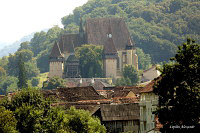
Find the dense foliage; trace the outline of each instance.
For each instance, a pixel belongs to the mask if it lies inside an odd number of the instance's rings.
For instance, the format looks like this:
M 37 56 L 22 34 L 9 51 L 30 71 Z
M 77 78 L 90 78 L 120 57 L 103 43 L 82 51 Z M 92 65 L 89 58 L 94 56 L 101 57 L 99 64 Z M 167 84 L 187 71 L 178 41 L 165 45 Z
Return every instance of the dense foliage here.
M 62 22 L 65 27 L 65 29 L 69 29 L 69 27 L 75 27 L 79 25 L 80 17 L 84 19 L 89 18 L 112 17 L 121 17 L 125 20 L 127 24 L 133 40 L 135 41 L 137 47 L 141 48 L 145 53 L 150 54 L 154 62 L 168 61 L 170 57 L 174 56 L 176 49 L 177 51 L 176 45 L 177 45 L 186 40 L 187 37 L 191 37 L 196 40 L 200 40 L 200 15 L 199 17 L 200 12 L 199 8 L 200 4 L 200 1 L 196 0 L 134 0 L 91 0 L 82 6 L 75 8 L 72 14 L 66 16 L 62 18 Z
M 38 91 L 32 90 L 24 91 L 17 92 L 11 100 L 5 99 L 0 103 L 0 131 L 16 132 L 17 131 L 23 133 L 23 132 L 32 133 L 36 132 L 61 133 L 72 133 L 74 132 L 81 133 L 85 132 L 92 133 L 96 132 L 101 133 L 105 133 L 106 131 L 105 127 L 102 125 L 98 119 L 92 116 L 88 112 L 81 110 L 77 110 L 72 107 L 68 110 L 63 109 L 58 107 L 51 107 L 52 100 L 45 99 L 42 94 Z
M 43 83 L 43 89 L 51 89 L 49 90 L 53 89 L 56 89 L 58 87 L 66 87 L 66 81 L 64 79 L 56 77 L 53 77 Z
M 12 133 L 10 132 L 15 133 L 17 133 L 16 127 L 17 123 L 17 120 L 16 120 L 12 111 L 6 109 L 5 107 L 1 106 L 0 107 L 0 132 L 3 133 Z
M 169 126 L 174 126 L 176 125 L 181 127 L 184 126 L 194 126 L 187 130 L 190 132 L 197 132 L 199 128 L 199 122 L 200 114 L 199 110 L 200 104 L 200 44 L 193 42 L 188 39 L 187 43 L 185 43 L 181 46 L 178 47 L 178 51 L 174 58 L 170 59 L 174 62 L 173 63 L 164 65 L 160 80 L 158 82 L 155 86 L 154 92 L 159 96 L 159 101 L 160 107 L 157 113 L 160 121 L 163 125 L 162 132 L 173 132 L 174 130 Z M 180 130 L 180 128 L 176 130 L 184 131 L 184 129 Z
M 84 45 L 80 47 L 78 47 L 76 48 L 75 53 L 76 57 L 78 57 L 80 61 L 80 66 L 81 76 L 85 78 L 99 77 L 103 77 L 103 62 L 102 58 L 103 48 L 102 46 L 90 45 L 86 44 L 88 45 Z
M 18 64 L 19 71 L 18 76 L 18 84 L 17 84 L 19 89 L 26 88 L 28 87 L 27 78 L 26 70 L 25 67 L 23 59 L 23 57 L 20 53 Z
M 138 82 L 139 84 L 139 74 L 135 67 L 131 65 L 125 65 L 125 67 L 123 69 L 122 77 L 121 79 L 117 79 L 116 84 L 116 86 L 133 86 L 137 84 Z

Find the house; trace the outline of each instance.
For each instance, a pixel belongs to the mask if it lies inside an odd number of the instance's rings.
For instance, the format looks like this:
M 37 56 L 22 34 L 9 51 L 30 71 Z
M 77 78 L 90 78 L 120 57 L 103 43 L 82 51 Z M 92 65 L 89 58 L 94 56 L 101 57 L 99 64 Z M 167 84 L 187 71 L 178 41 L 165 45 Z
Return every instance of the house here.
M 142 81 L 140 82 L 145 82 L 150 81 L 160 76 L 161 72 L 158 70 L 156 65 L 153 65 L 152 67 L 144 71 L 143 72 L 142 77 Z
M 121 73 L 125 64 L 127 64 L 135 66 L 135 68 L 138 68 L 138 58 L 136 54 L 136 49 L 135 44 L 132 40 L 128 31 L 128 29 L 124 21 L 120 18 L 95 18 L 91 19 L 86 19 L 84 27 L 81 19 L 80 23 L 79 32 L 78 34 L 63 34 L 60 38 L 58 42 L 55 42 L 49 57 L 49 62 L 50 67 L 49 76 L 50 78 L 56 76 L 62 78 L 80 78 L 79 61 L 74 54 L 74 48 L 79 47 L 85 44 L 104 45 L 103 54 L 103 71 L 106 78 L 116 78 L 121 77 Z
M 156 128 L 155 115 L 153 112 L 154 110 L 155 112 L 158 105 L 158 96 L 153 93 L 153 85 L 154 85 L 156 81 L 154 80 L 151 81 L 151 82 L 144 86 L 144 87 L 140 92 L 140 100 L 139 104 L 140 108 L 140 132 L 143 133 L 149 132 L 153 132 L 155 131 L 154 129 Z
M 128 104 L 101 104 L 99 110 L 98 110 L 92 115 L 98 116 L 103 124 L 104 124 L 108 132 L 117 133 L 124 132 L 139 133 L 139 112 L 139 107 L 138 103 L 130 103 Z

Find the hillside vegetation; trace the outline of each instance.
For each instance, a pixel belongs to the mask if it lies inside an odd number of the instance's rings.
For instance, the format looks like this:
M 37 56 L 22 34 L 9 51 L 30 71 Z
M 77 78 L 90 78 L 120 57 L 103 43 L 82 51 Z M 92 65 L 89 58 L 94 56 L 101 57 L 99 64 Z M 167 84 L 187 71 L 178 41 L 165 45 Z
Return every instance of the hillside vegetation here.
M 35 33 L 30 42 L 23 42 L 15 54 L 0 58 L 0 89 L 1 87 L 0 93 L 12 91 L 16 88 L 18 69 L 17 70 L 18 57 L 21 52 L 24 56 L 24 60 L 27 70 L 29 82 L 34 83 L 35 87 L 38 80 L 39 73 L 44 73 L 49 71 L 49 56 L 52 48 L 55 41 L 59 39 L 60 35 L 64 33 L 78 33 L 80 20 L 81 16 L 84 22 L 88 18 L 115 17 L 119 17 L 123 18 L 127 25 L 132 38 L 136 45 L 139 62 L 139 69 L 145 70 L 151 66 L 151 63 L 159 63 L 165 61 L 169 61 L 169 58 L 174 56 L 178 45 L 186 41 L 187 36 L 194 39 L 199 43 L 200 37 L 200 0 L 127 0 L 88 0 L 88 2 L 82 6 L 75 8 L 72 14 L 63 17 L 62 20 L 63 28 L 56 26 L 53 27 L 46 32 L 43 31 Z
M 111 17 L 121 17 L 125 20 L 127 24 L 133 40 L 135 41 L 137 47 L 141 48 L 152 57 L 154 63 L 164 61 L 168 61 L 170 57 L 174 56 L 176 49 L 176 45 L 180 44 L 184 41 L 185 43 L 187 36 L 196 40 L 200 40 L 200 0 L 137 0 L 89 0 L 85 5 L 76 8 L 73 13 L 62 18 L 62 22 L 66 29 L 70 29 L 70 27 L 78 27 L 81 15 L 84 19 L 88 18 Z

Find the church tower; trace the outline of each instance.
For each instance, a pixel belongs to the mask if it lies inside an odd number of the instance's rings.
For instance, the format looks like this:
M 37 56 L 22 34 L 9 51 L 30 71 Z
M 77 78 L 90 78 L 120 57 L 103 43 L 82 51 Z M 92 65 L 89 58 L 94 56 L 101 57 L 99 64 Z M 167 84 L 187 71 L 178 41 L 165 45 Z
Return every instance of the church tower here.
M 127 60 L 126 64 L 131 65 L 133 65 L 138 71 L 138 58 L 136 52 L 136 50 L 133 44 L 132 43 L 130 36 L 129 39 L 125 49 L 126 51 L 126 59 L 127 57 L 126 61 Z
M 63 77 L 64 65 L 64 57 L 61 52 L 60 48 L 57 41 L 56 41 L 54 45 L 51 53 L 49 59 L 50 65 L 49 70 L 50 68 L 49 72 L 49 76 L 48 77 L 50 78 L 55 76 L 61 78 Z
M 108 34 L 107 35 L 107 40 L 105 45 L 104 43 L 103 59 L 103 68 L 105 77 L 107 78 L 111 77 L 112 78 L 116 78 L 117 74 L 117 60 L 118 56 L 117 51 L 116 49 L 112 38 L 111 25 L 110 25 Z

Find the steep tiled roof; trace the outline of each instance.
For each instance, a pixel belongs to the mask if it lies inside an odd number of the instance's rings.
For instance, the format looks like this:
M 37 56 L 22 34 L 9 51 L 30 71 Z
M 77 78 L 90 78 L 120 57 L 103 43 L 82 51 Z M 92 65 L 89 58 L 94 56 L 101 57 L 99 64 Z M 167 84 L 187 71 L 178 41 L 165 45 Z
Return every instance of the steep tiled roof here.
M 130 37 L 130 35 L 126 26 L 125 22 L 120 18 L 97 18 L 93 19 L 87 19 L 86 22 L 85 26 L 87 37 L 88 44 L 104 45 L 107 44 L 107 34 L 109 31 L 109 27 L 111 28 L 112 38 L 113 41 L 117 50 L 120 50 L 125 49 L 126 45 L 130 45 L 130 43 L 128 41 Z M 134 46 L 136 45 L 134 44 L 133 44 Z
M 42 91 L 45 97 L 52 96 L 53 96 L 61 100 L 61 101 L 70 102 L 74 102 L 84 100 L 95 100 L 104 99 L 106 98 L 102 96 L 97 93 L 95 89 L 91 86 L 86 86 L 88 87 L 75 87 L 63 88 L 59 88 L 56 90 L 44 90 Z
M 108 38 L 105 45 L 104 44 L 104 48 L 103 53 L 106 54 L 116 54 L 117 52 L 117 50 L 116 49 L 112 38 Z
M 66 62 L 79 62 L 79 59 L 77 58 L 76 57 L 74 54 L 72 54 L 67 58 Z
M 56 41 L 51 52 L 50 57 L 50 58 L 53 57 L 63 57 L 62 53 L 61 52 L 60 48 L 57 42 Z
M 82 41 L 79 35 L 77 34 L 65 34 L 63 35 L 62 35 L 59 41 L 59 45 L 61 49 L 61 50 L 62 53 L 67 52 L 69 53 L 75 50 L 73 49 L 82 45 L 81 44 Z
M 129 104 L 104 104 L 100 105 L 100 109 L 101 113 L 102 121 L 115 121 L 120 120 L 118 121 L 123 120 L 139 120 L 139 112 L 140 112 L 138 103 L 133 103 Z

